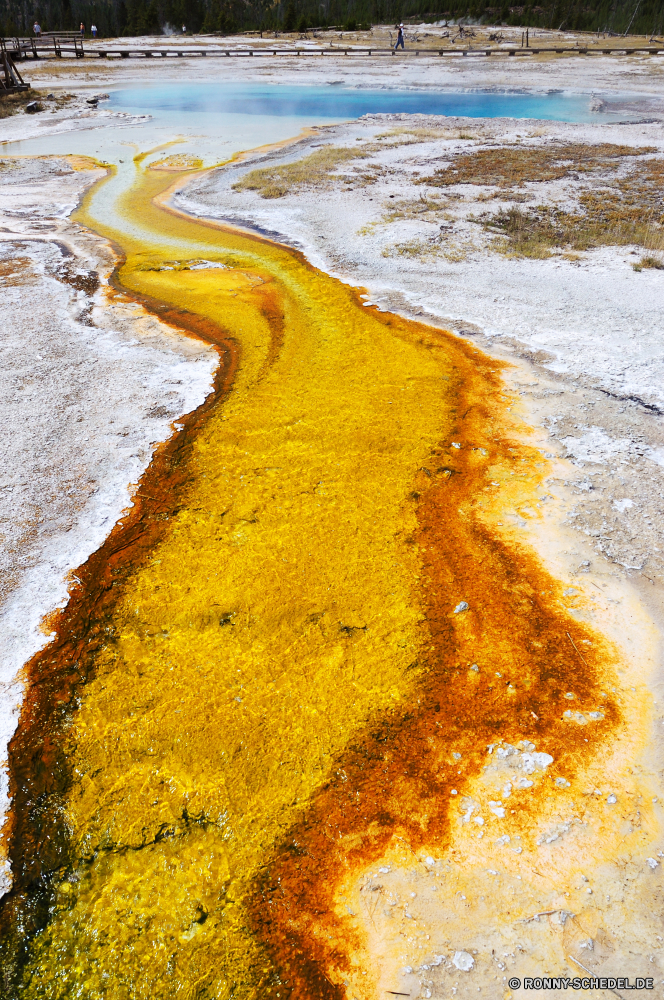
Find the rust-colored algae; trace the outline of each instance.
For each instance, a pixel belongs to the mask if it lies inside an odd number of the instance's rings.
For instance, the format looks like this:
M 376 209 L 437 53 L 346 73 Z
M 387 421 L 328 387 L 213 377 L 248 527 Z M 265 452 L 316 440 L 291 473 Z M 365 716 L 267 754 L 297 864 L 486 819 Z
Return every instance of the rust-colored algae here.
M 624 728 L 612 692 L 618 651 L 560 605 L 561 589 L 530 548 L 497 528 L 504 510 L 531 502 L 546 470 L 507 406 L 498 364 L 447 333 L 363 307 L 357 293 L 309 266 L 298 253 L 242 234 L 166 215 L 151 202 L 173 179 L 146 172 L 125 207 L 152 239 L 106 230 L 127 252 L 118 281 L 168 321 L 218 344 L 222 358 L 215 391 L 156 457 L 138 488 L 133 509 L 81 571 L 67 609 L 53 619 L 54 641 L 28 665 L 26 697 L 10 760 L 13 802 L 10 851 L 15 883 L 2 911 L 4 996 L 33 998 L 292 997 L 311 1000 L 377 996 L 380 972 L 361 958 L 368 934 L 340 905 L 344 882 L 391 851 L 445 850 L 458 840 L 456 806 L 486 772 L 487 744 L 509 753 L 551 755 L 547 794 L 556 775 L 582 773 L 602 760 Z M 511 830 L 532 833 L 547 812 L 540 762 L 541 775 L 509 821 Z M 571 708 L 597 716 L 590 726 L 569 723 Z
M 255 929 L 268 944 L 282 975 L 275 986 L 264 985 L 264 994 L 334 1000 L 348 995 L 341 986 L 359 942 L 351 922 L 339 916 L 334 902 L 341 882 L 381 858 L 392 843 L 404 841 L 413 852 L 424 846 L 440 851 L 449 847 L 454 827 L 450 789 L 460 795 L 486 762 L 487 744 L 517 744 L 525 739 L 555 757 L 557 773 L 592 759 L 620 718 L 616 706 L 599 691 L 614 684 L 615 651 L 587 628 L 566 617 L 555 605 L 560 588 L 529 551 L 509 548 L 472 511 L 487 482 L 485 455 L 491 450 L 494 475 L 499 462 L 505 472 L 516 462 L 535 463 L 540 456 L 516 441 L 496 440 L 490 434 L 498 412 L 487 400 L 487 390 L 498 390 L 501 381 L 486 371 L 488 359 L 456 347 L 457 390 L 448 396 L 448 404 L 459 415 L 451 431 L 458 449 L 445 442 L 431 452 L 427 467 L 420 470 L 411 500 L 417 512 L 418 530 L 409 541 L 421 554 L 420 594 L 427 626 L 417 665 L 417 699 L 370 720 L 367 732 L 357 736 L 336 763 L 332 778 L 315 796 L 303 819 L 280 847 L 279 857 L 257 883 L 252 913 Z M 576 692 L 575 707 L 591 710 L 601 702 L 604 717 L 588 737 L 579 725 L 571 730 L 564 717 L 569 689 Z M 518 828 L 529 828 L 541 804 L 538 797 L 521 811 Z M 593 637 L 592 651 L 583 660 L 570 645 Z M 454 609 L 463 600 L 469 607 L 455 614 Z
M 133 506 L 112 530 L 105 544 L 77 571 L 66 610 L 54 613 L 44 625 L 56 638 L 26 666 L 26 686 L 19 725 L 9 747 L 12 808 L 9 824 L 9 854 L 15 887 L 0 915 L 0 933 L 3 939 L 3 995 L 10 997 L 34 935 L 42 929 L 48 919 L 53 900 L 52 882 L 55 876 L 70 872 L 74 863 L 65 815 L 58 805 L 72 783 L 72 773 L 67 761 L 67 730 L 80 693 L 94 671 L 94 654 L 113 631 L 112 614 L 118 590 L 163 536 L 192 471 L 187 467 L 193 437 L 204 425 L 213 407 L 224 397 L 230 387 L 237 364 L 237 345 L 210 322 L 145 298 L 144 303 L 158 313 L 161 319 L 217 346 L 221 360 L 215 376 L 214 391 L 198 409 L 181 420 L 182 430 L 158 449 L 133 498 Z M 49 810 L 41 806 L 49 799 L 53 804 Z

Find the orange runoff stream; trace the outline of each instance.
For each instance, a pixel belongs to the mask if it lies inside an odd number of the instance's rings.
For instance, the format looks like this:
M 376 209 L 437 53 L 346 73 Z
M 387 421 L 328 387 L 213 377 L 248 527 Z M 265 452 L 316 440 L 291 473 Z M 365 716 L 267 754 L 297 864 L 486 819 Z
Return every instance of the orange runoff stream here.
M 27 666 L 27 693 L 10 760 L 13 802 L 9 847 L 15 883 L 3 909 L 3 975 L 7 998 L 289 998 L 305 1000 L 376 996 L 381 970 L 362 958 L 365 933 L 339 901 L 340 884 L 391 850 L 444 852 L 455 834 L 456 803 L 486 764 L 486 745 L 535 745 L 556 760 L 551 775 L 596 765 L 622 719 L 610 692 L 619 653 L 560 606 L 561 589 L 527 546 L 507 542 L 495 526 L 506 507 L 532 500 L 548 468 L 509 406 L 498 362 L 444 331 L 365 307 L 357 292 L 311 266 L 297 251 L 240 232 L 171 214 L 154 203 L 174 177 L 142 169 L 112 228 L 90 223 L 123 249 L 116 284 L 175 326 L 216 345 L 221 356 L 214 391 L 157 453 L 126 516 L 82 570 L 68 606 L 50 622 L 57 638 Z M 563 718 L 570 689 L 580 710 L 603 706 L 595 726 L 570 727 Z M 535 794 L 511 821 L 513 830 L 526 827 L 545 799 Z M 143 240 L 122 231 L 123 216 L 153 235 Z

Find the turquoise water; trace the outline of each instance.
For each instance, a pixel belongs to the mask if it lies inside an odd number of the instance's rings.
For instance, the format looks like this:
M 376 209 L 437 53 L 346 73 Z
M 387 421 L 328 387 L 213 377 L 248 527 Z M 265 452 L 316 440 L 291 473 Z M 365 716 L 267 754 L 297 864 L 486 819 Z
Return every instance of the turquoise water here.
M 134 155 L 158 148 L 176 142 L 181 152 L 195 153 L 207 167 L 222 162 L 238 152 L 296 137 L 304 128 L 354 119 L 368 113 L 411 113 L 493 118 L 536 119 L 598 123 L 611 120 L 611 115 L 591 110 L 592 96 L 559 92 L 541 93 L 460 92 L 349 88 L 335 85 L 313 87 L 241 83 L 181 83 L 173 84 L 143 84 L 111 91 L 109 102 L 100 103 L 100 108 L 147 118 L 134 124 L 99 120 L 95 128 L 0 144 L 4 155 L 82 154 L 115 164 L 122 174 Z
M 113 219 L 117 198 L 134 183 L 137 167 L 134 158 L 142 153 L 144 166 L 170 152 L 190 153 L 201 159 L 206 167 L 229 160 L 234 154 L 290 139 L 308 127 L 346 121 L 368 113 L 413 113 L 476 117 L 560 120 L 574 122 L 599 122 L 609 120 L 608 115 L 590 111 L 592 97 L 555 92 L 542 94 L 459 92 L 347 88 L 335 85 L 310 87 L 256 84 L 213 83 L 142 84 L 114 91 L 99 108 L 147 117 L 130 125 L 116 119 L 98 119 L 95 127 L 9 143 L 0 144 L 2 155 L 81 154 L 115 165 L 112 178 L 97 190 L 90 208 L 91 216 L 107 223 Z
M 114 109 L 163 116 L 225 116 L 229 114 L 312 118 L 318 120 L 347 120 L 369 113 L 419 113 L 451 116 L 529 118 L 574 122 L 594 122 L 602 120 L 603 114 L 591 111 L 591 96 L 555 92 L 547 93 L 443 92 L 381 89 L 377 90 L 336 86 L 297 86 L 233 83 L 191 84 L 150 85 L 118 90 L 111 94 L 111 105 Z

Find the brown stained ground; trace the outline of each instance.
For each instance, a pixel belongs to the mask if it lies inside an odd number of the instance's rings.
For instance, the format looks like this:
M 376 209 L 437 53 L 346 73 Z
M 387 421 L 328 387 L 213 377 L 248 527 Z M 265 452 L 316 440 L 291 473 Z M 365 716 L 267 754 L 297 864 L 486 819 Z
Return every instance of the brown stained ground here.
M 338 890 L 400 843 L 413 853 L 427 845 L 443 851 L 453 838 L 452 787 L 461 795 L 486 764 L 486 745 L 527 740 L 554 757 L 556 771 L 582 767 L 602 754 L 602 746 L 621 721 L 618 707 L 600 694 L 612 684 L 616 653 L 607 642 L 555 606 L 560 588 L 531 552 L 507 546 L 474 510 L 488 477 L 477 456 L 483 445 L 499 446 L 502 471 L 530 471 L 539 455 L 506 437 L 497 442 L 491 433 L 496 412 L 486 399 L 500 381 L 470 349 L 458 372 L 456 449 L 444 442 L 420 471 L 418 489 L 410 498 L 416 508 L 419 531 L 410 541 L 421 554 L 420 600 L 424 607 L 430 638 L 413 667 L 420 679 L 416 702 L 377 717 L 337 761 L 332 779 L 318 792 L 302 823 L 294 829 L 257 885 L 251 910 L 254 929 L 272 957 L 279 976 L 269 971 L 261 995 L 302 1000 L 342 1000 L 349 995 L 344 985 L 363 946 L 353 921 L 339 914 Z M 594 729 L 567 726 L 563 719 L 568 691 L 576 691 L 575 707 L 603 706 L 605 717 Z M 519 817 L 524 829 L 533 826 L 542 798 L 534 795 Z M 358 988 L 363 999 L 376 996 L 376 984 L 371 976 Z M 452 607 L 464 599 L 470 609 L 455 615 Z

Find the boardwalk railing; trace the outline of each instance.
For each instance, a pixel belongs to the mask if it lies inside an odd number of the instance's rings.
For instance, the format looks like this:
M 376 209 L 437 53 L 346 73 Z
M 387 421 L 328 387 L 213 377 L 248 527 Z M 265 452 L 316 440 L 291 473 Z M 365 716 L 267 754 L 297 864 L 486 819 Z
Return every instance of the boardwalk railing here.
M 83 58 L 85 54 L 83 46 L 83 40 L 80 33 L 50 33 L 39 36 L 26 37 L 0 38 L 0 52 L 9 54 L 10 58 L 18 61 L 29 56 L 35 59 L 47 57 L 60 57 L 64 54 L 73 55 L 77 58 Z
M 198 48 L 187 46 L 186 48 L 158 47 L 134 48 L 96 48 L 87 51 L 86 55 L 96 55 L 100 58 L 134 58 L 202 56 L 211 57 L 264 57 L 295 56 L 299 57 L 362 56 L 374 57 L 387 56 L 411 57 L 470 56 L 530 56 L 552 54 L 573 54 L 585 55 L 598 54 L 613 55 L 643 53 L 654 55 L 664 53 L 664 46 L 596 48 L 554 47 L 461 47 L 405 49 L 397 53 L 391 48 L 330 47 L 324 48 L 275 48 L 267 47 L 239 49 L 223 49 L 210 47 Z
M 56 57 L 71 55 L 80 58 L 96 56 L 100 58 L 215 57 L 243 58 L 250 57 L 299 57 L 362 56 L 366 57 L 397 56 L 401 58 L 454 56 L 467 57 L 561 55 L 624 55 L 639 54 L 656 55 L 664 53 L 664 45 L 598 47 L 556 46 L 521 47 L 515 46 L 449 46 L 442 48 L 408 48 L 397 53 L 391 48 L 349 46 L 312 48 L 263 46 L 252 48 L 224 48 L 213 46 L 198 47 L 193 45 L 182 46 L 108 47 L 96 43 L 85 50 L 83 40 L 78 33 L 57 33 L 40 38 L 24 38 L 0 39 L 0 51 L 5 52 L 13 59 Z

